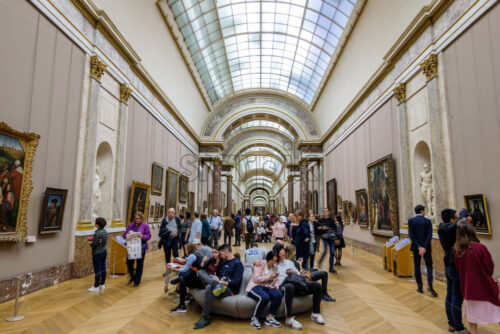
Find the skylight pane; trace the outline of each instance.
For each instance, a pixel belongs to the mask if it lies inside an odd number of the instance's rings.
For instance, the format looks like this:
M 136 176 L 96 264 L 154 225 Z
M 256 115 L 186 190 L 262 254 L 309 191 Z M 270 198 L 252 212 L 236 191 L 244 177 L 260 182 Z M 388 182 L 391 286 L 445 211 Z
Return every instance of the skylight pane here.
M 225 96 L 238 90 L 250 88 L 271 88 L 283 90 L 295 95 L 309 104 L 314 96 L 351 14 L 354 9 L 356 0 L 205 0 L 168 0 L 199 73 L 213 103 Z

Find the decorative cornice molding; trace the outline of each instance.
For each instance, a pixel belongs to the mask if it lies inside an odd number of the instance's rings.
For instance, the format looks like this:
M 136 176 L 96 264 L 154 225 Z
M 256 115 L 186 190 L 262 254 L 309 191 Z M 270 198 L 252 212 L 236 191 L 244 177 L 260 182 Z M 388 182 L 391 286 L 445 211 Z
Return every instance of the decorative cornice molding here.
M 184 38 L 175 19 L 175 16 L 168 4 L 167 0 L 158 0 L 157 5 L 171 34 L 175 41 L 181 53 L 186 64 L 187 65 L 199 91 L 202 96 L 205 103 L 210 112 L 213 110 L 213 105 L 193 59 L 192 60 L 191 54 L 184 40 Z
M 393 89 L 393 91 L 394 95 L 397 100 L 399 104 L 405 101 L 406 101 L 406 83 L 401 82 L 397 87 Z
M 120 101 L 127 105 L 132 92 L 132 89 L 129 88 L 127 84 L 123 83 L 121 84 L 120 85 Z
M 97 55 L 93 55 L 90 59 L 91 60 L 90 71 L 90 76 L 100 82 L 102 76 L 107 66 L 104 62 L 100 61 Z
M 422 71 L 426 77 L 427 81 L 429 81 L 434 78 L 438 75 L 438 59 L 436 54 L 432 53 L 427 59 L 420 64 Z

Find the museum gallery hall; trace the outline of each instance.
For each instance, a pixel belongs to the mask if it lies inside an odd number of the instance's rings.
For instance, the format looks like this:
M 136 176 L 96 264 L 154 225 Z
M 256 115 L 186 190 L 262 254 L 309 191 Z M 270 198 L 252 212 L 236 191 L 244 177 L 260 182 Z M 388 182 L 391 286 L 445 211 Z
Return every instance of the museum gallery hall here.
M 196 331 L 214 333 L 290 332 L 302 329 L 303 333 L 500 333 L 500 123 L 500 0 L 0 0 L 0 305 L 0 333 L 182 333 Z

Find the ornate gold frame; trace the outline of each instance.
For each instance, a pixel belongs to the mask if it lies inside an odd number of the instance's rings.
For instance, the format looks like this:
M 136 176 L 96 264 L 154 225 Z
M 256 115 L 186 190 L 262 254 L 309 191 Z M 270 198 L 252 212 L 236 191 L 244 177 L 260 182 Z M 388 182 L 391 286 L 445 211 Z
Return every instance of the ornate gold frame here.
M 40 136 L 34 133 L 22 132 L 14 129 L 4 122 L 0 122 L 0 134 L 12 137 L 18 139 L 25 153 L 25 157 L 21 190 L 21 195 L 19 199 L 19 206 L 15 232 L 0 233 L 0 242 L 20 242 L 25 241 L 27 233 L 27 209 L 30 195 L 33 188 L 32 179 L 32 170 L 33 160 Z
M 133 195 L 136 187 L 146 188 L 147 190 L 146 195 L 145 208 L 145 212 L 143 212 L 144 216 L 144 222 L 148 221 L 149 200 L 150 194 L 150 185 L 143 183 L 135 181 L 132 181 L 132 183 L 129 196 L 129 201 L 127 219 L 126 226 L 127 226 L 131 223 L 132 219 L 132 213 Z
M 346 201 L 348 200 L 342 202 L 342 217 L 344 224 L 349 224 L 351 223 L 350 208 L 350 201 Z
M 397 204 L 398 200 L 396 190 L 396 182 L 394 166 L 394 161 L 391 154 L 387 156 L 376 161 L 372 163 L 367 166 L 368 196 L 369 214 L 370 216 L 369 221 L 372 234 L 380 236 L 391 237 L 399 234 L 399 221 Z M 391 202 L 390 209 L 393 218 L 392 229 L 379 229 L 378 223 L 376 227 L 375 224 L 374 213 L 372 208 L 371 201 L 373 191 L 370 180 L 370 173 L 372 168 L 385 163 L 387 163 L 387 169 L 389 181 L 389 193 L 392 200 Z
M 369 227 L 370 225 L 369 213 L 368 206 L 368 199 L 366 189 L 362 188 L 364 189 L 359 189 L 355 191 L 356 205 L 356 211 L 358 212 L 357 217 L 358 222 L 360 227 Z M 364 209 L 365 222 L 362 223 L 360 220 L 359 209 L 360 211 L 360 200 L 359 202 L 360 197 L 363 197 L 365 202 L 365 211 Z
M 161 196 L 162 194 L 163 182 L 163 178 L 164 166 L 156 162 L 155 161 L 152 165 L 151 184 L 151 194 Z M 157 168 L 161 169 L 161 178 L 159 190 L 154 188 L 155 174 L 155 169 Z
M 169 167 L 167 171 L 166 189 L 165 198 L 165 210 L 167 211 L 172 207 L 176 210 L 179 202 L 179 173 L 178 171 L 174 169 Z M 177 176 L 176 189 L 176 195 L 175 204 L 174 206 L 170 206 L 169 199 L 170 178 L 171 173 Z
M 491 226 L 490 222 L 488 209 L 486 196 L 483 194 L 478 194 L 476 195 L 465 195 L 464 198 L 465 207 L 469 212 L 471 214 L 473 213 L 472 209 L 474 209 L 469 206 L 469 200 L 481 199 L 483 203 L 484 213 L 487 225 L 487 232 L 475 230 L 477 234 L 487 235 L 491 235 L 492 234 L 491 230 Z
M 186 203 L 188 201 L 189 191 L 189 177 L 185 176 L 186 175 L 181 174 L 178 182 L 179 182 L 178 190 L 179 194 L 178 198 L 178 202 L 182 203 Z M 184 179 L 186 183 L 186 185 L 185 194 L 181 194 L 181 184 L 183 181 Z

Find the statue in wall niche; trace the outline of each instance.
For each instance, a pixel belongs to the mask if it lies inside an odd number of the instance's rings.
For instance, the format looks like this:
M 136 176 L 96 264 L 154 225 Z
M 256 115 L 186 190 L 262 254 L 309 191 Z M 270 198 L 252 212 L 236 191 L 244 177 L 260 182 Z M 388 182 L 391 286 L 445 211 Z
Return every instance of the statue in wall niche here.
M 433 181 L 433 177 L 432 173 L 431 168 L 427 163 L 423 163 L 423 170 L 419 176 L 419 182 L 424 199 L 425 204 L 424 204 L 428 212 L 427 216 L 434 217 L 434 207 L 433 203 L 434 193 L 432 181 Z
M 100 168 L 97 164 L 95 171 L 94 179 L 93 184 L 93 192 L 92 213 L 92 218 L 94 219 L 98 217 L 99 216 L 97 212 L 100 207 L 102 201 L 101 190 L 101 186 L 105 181 L 106 177 L 100 174 Z

